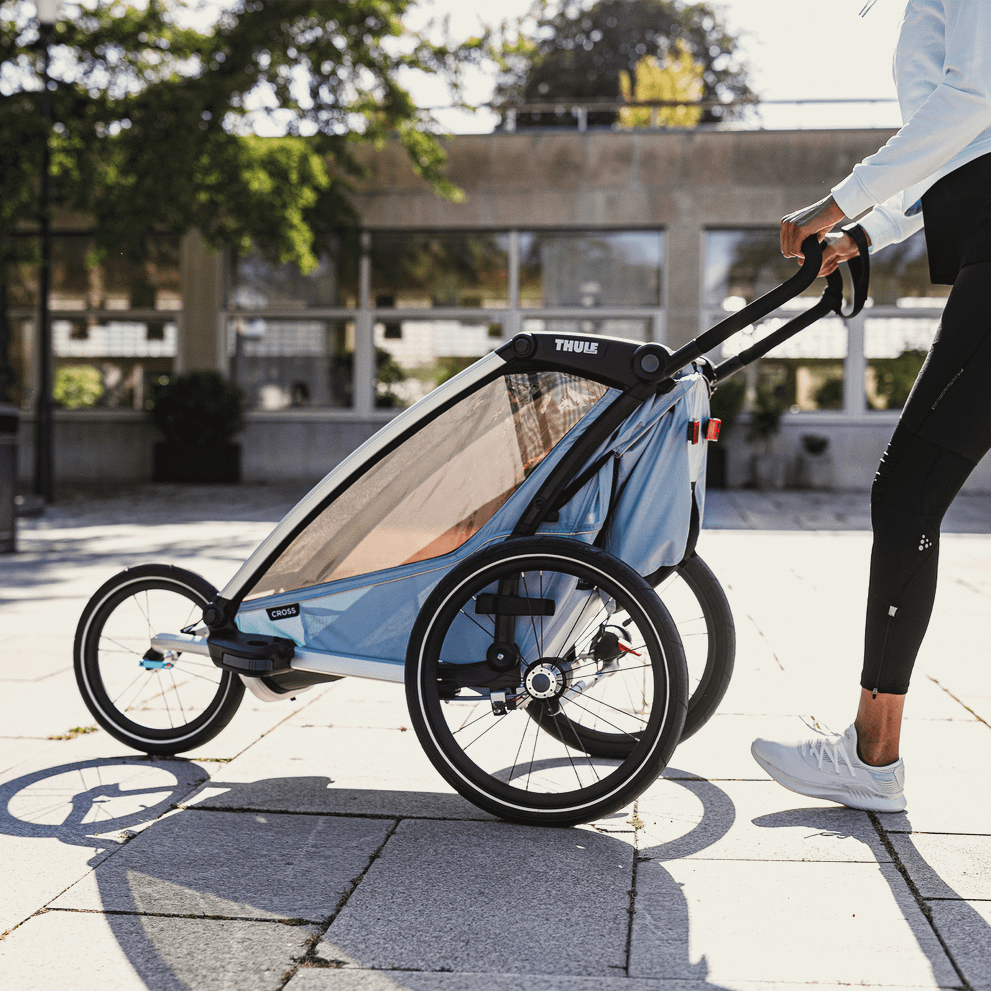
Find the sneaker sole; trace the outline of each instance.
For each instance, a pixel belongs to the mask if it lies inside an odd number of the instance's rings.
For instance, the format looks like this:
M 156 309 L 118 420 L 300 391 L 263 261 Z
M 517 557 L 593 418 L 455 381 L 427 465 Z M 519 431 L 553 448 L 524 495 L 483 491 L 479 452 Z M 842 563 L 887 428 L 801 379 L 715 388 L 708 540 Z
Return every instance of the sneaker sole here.
M 752 754 L 756 762 L 777 782 L 787 789 L 804 796 L 831 801 L 855 810 L 883 813 L 895 813 L 904 811 L 907 805 L 903 795 L 886 798 L 866 794 L 858 796 L 845 789 L 833 789 L 806 781 L 800 781 L 791 777 L 762 758 L 752 747 Z

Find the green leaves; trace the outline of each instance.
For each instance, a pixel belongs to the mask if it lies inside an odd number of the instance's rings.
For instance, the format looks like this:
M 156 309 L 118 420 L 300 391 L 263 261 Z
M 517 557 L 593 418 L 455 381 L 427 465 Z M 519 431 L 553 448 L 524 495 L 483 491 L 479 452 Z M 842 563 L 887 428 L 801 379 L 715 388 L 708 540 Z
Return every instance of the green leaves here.
M 427 115 L 418 110 L 396 76 L 411 71 L 456 73 L 451 50 L 404 33 L 401 19 L 411 0 L 243 0 L 224 14 L 217 25 L 196 29 L 193 0 L 149 0 L 144 5 L 112 0 L 64 1 L 64 17 L 54 28 L 51 50 L 52 164 L 52 203 L 87 215 L 94 220 L 98 247 L 140 255 L 151 231 L 200 229 L 210 244 L 243 252 L 253 243 L 272 260 L 311 268 L 331 231 L 356 222 L 345 177 L 362 174 L 353 146 L 397 134 L 415 169 L 440 195 L 456 198 L 459 191 L 443 178 L 445 154 Z M 32 2 L 0 0 L 0 140 L 0 233 L 37 220 L 37 180 L 47 128 L 41 106 L 39 49 Z M 260 138 L 251 133 L 261 128 L 280 137 Z M 475 38 L 464 45 L 466 53 L 478 48 Z

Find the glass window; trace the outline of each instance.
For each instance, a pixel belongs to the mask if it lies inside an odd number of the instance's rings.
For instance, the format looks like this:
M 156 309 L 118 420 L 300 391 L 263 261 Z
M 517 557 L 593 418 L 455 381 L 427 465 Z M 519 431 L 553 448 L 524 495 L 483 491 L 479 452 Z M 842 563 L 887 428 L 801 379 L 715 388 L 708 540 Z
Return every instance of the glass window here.
M 871 274 L 870 295 L 874 305 L 893 305 L 907 307 L 915 305 L 939 305 L 941 300 L 949 295 L 950 286 L 934 285 L 929 282 L 928 261 L 924 231 L 919 231 L 904 242 L 886 247 L 871 257 Z
M 844 401 L 844 369 L 848 346 L 848 335 L 844 323 L 835 317 L 819 321 L 776 348 L 758 363 L 756 369 L 756 386 L 773 394 L 786 406 L 802 410 L 842 409 Z M 704 235 L 704 299 L 709 324 L 714 324 L 726 314 L 737 310 L 768 292 L 795 274 L 797 267 L 794 260 L 781 257 L 778 229 L 748 230 L 709 230 Z M 780 327 L 792 315 L 772 317 L 732 337 L 721 346 L 720 355 L 724 358 L 735 355 Z M 816 298 L 821 294 L 824 283 L 816 282 L 804 295 Z M 803 298 L 795 306 L 803 310 L 812 304 L 813 300 Z
M 426 560 L 451 552 L 465 542 L 487 522 L 554 447 L 607 391 L 603 385 L 570 375 L 549 372 L 530 375 L 507 375 L 488 383 L 421 428 L 349 487 L 294 539 L 247 598 L 300 588 Z
M 376 358 L 375 406 L 379 408 L 403 408 L 410 405 L 493 349 L 501 344 L 502 327 L 499 323 L 471 322 L 464 320 L 404 320 L 375 322 L 373 334 Z
M 375 232 L 372 236 L 372 302 L 379 308 L 467 307 L 492 308 L 507 307 L 509 298 L 508 257 L 508 234 L 485 232 L 418 233 L 414 232 Z
M 97 264 L 92 238 L 85 234 L 53 234 L 52 249 L 50 306 L 53 311 L 150 309 L 177 310 L 181 308 L 180 276 L 180 239 L 176 236 L 161 235 L 150 238 L 147 257 L 138 260 L 110 251 L 103 255 Z M 11 280 L 10 306 L 37 306 L 38 300 L 37 236 L 19 236 L 26 250 L 34 253 L 35 261 L 21 266 Z
M 53 400 L 56 406 L 69 409 L 104 408 L 109 407 L 143 409 L 151 398 L 153 381 L 172 372 L 177 342 L 177 324 L 171 320 L 149 321 L 100 319 L 81 315 L 77 318 L 54 317 L 51 324 L 55 366 L 53 378 Z
M 348 408 L 353 405 L 353 377 L 355 330 L 354 321 L 288 320 L 253 319 L 246 315 L 229 319 L 228 338 L 231 360 L 231 377 L 245 392 L 246 404 L 251 408 L 267 410 L 314 407 Z
M 296 266 L 289 264 L 278 266 L 269 265 L 259 253 L 252 253 L 243 258 L 233 258 L 229 264 L 228 283 L 228 309 L 244 310 L 338 308 L 352 308 L 356 306 L 358 292 L 357 265 L 358 249 L 356 244 L 342 240 L 335 253 L 321 255 L 317 270 L 304 276 Z
M 704 246 L 704 304 L 706 308 L 731 312 L 760 297 L 787 280 L 797 272 L 795 259 L 786 259 L 781 255 L 778 229 L 731 230 L 710 230 L 705 233 Z M 823 287 L 823 283 L 814 283 L 804 294 L 819 297 Z
M 638 232 L 565 233 L 555 232 L 524 232 L 520 234 L 520 304 L 525 307 L 657 307 L 661 304 L 664 261 L 664 235 L 659 231 Z
M 96 263 L 92 236 L 84 233 L 57 233 L 52 235 L 51 291 L 49 297 L 54 365 L 52 398 L 58 407 L 76 409 L 114 407 L 144 409 L 156 379 L 173 371 L 177 345 L 176 311 L 181 310 L 180 271 L 180 238 L 173 236 L 153 236 L 146 256 L 139 260 L 109 251 Z M 36 310 L 38 298 L 37 236 L 16 236 L 25 263 L 11 267 L 8 298 L 11 309 Z M 22 380 L 17 394 L 23 403 L 36 402 L 33 368 L 36 364 L 36 311 L 22 320 L 11 359 Z M 161 311 L 160 317 L 147 311 Z
M 868 317 L 865 323 L 865 350 L 867 364 L 865 388 L 868 408 L 876 410 L 899 409 L 903 406 L 925 359 L 938 326 L 938 319 L 931 317 L 895 317 Z
M 930 285 L 924 233 L 920 231 L 901 244 L 890 246 L 871 258 L 871 306 L 899 308 L 901 314 L 888 309 L 886 316 L 872 315 L 870 308 L 865 312 L 866 398 L 869 409 L 896 409 L 902 407 L 929 348 L 937 320 L 913 315 L 912 309 L 941 306 L 951 287 Z M 761 360 L 757 380 L 798 409 L 839 409 L 843 407 L 844 361 L 847 351 L 846 331 L 839 320 L 821 320 Z M 704 300 L 711 319 L 721 311 L 734 311 L 786 280 L 795 271 L 794 262 L 781 258 L 777 229 L 708 231 L 705 236 Z M 739 335 L 722 347 L 725 354 L 732 354 L 781 322 L 773 319 L 763 323 L 749 335 Z M 823 283 L 817 280 L 805 295 L 820 295 Z
M 901 313 L 874 317 L 869 310 L 865 323 L 865 352 L 867 360 L 865 390 L 868 410 L 899 409 L 903 406 L 925 359 L 938 326 L 938 317 L 912 315 L 921 307 L 941 308 L 951 286 L 932 285 L 929 280 L 925 235 L 921 230 L 904 242 L 886 248 L 871 258 L 871 296 L 874 306 L 895 306 Z
M 846 325 L 838 318 L 827 316 L 774 349 L 756 364 L 757 386 L 773 393 L 787 406 L 799 410 L 842 409 L 844 404 L 844 371 L 848 337 Z M 724 359 L 735 355 L 780 327 L 786 321 L 781 318 L 772 318 L 733 336 L 721 346 L 721 355 Z

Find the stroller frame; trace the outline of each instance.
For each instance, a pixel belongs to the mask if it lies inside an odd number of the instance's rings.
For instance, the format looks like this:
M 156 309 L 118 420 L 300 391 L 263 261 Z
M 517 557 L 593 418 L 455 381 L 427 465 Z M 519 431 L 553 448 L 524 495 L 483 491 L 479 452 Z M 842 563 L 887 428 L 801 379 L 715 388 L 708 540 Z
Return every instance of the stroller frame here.
M 673 353 L 659 344 L 573 334 L 519 334 L 403 412 L 341 463 L 288 513 L 219 593 L 201 577 L 168 565 L 142 565 L 113 577 L 94 594 L 80 618 L 73 651 L 77 683 L 94 717 L 114 738 L 147 753 L 172 754 L 197 748 L 221 730 L 235 713 L 246 685 L 259 698 L 272 701 L 347 675 L 405 684 L 411 719 L 425 753 L 449 784 L 482 809 L 515 822 L 571 826 L 623 808 L 658 777 L 681 739 L 699 729 L 715 711 L 731 679 L 735 641 L 731 614 L 719 584 L 694 552 L 703 509 L 705 442 L 718 436 L 718 422 L 708 418 L 708 395 L 721 381 L 827 313 L 842 312 L 842 279 L 834 272 L 819 302 L 738 356 L 715 366 L 702 355 L 812 285 L 821 265 L 821 246 L 811 237 L 797 275 Z M 376 531 L 375 506 L 359 505 L 358 522 L 372 512 L 370 531 L 337 521 L 343 551 L 321 538 L 342 501 L 429 436 L 431 425 L 464 420 L 466 404 L 504 388 L 520 444 L 513 484 L 409 557 L 355 571 L 350 564 L 366 544 L 389 545 L 390 530 Z M 672 510 L 660 522 L 671 534 L 628 534 L 629 506 L 646 507 L 631 473 L 621 478 L 617 445 L 639 452 L 673 429 L 684 465 L 662 481 Z M 701 657 L 689 670 L 674 602 L 676 582 L 702 635 Z M 488 407 L 476 412 L 478 447 L 503 427 Z M 854 313 L 863 305 L 869 272 L 863 245 L 861 262 L 850 263 L 856 285 Z M 520 433 L 531 402 L 543 404 L 534 423 L 541 440 Z M 638 452 L 639 476 L 660 470 Z M 163 621 L 152 615 L 152 603 L 167 610 Z

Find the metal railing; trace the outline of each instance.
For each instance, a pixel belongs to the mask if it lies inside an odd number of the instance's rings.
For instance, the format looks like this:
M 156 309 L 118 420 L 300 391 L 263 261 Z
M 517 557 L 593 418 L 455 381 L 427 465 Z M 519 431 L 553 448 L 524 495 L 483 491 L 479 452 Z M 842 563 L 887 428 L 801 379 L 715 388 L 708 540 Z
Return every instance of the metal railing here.
M 898 107 L 895 97 L 874 97 L 818 97 L 766 100 L 756 99 L 725 102 L 717 100 L 689 101 L 667 100 L 640 100 L 618 101 L 610 98 L 566 99 L 513 103 L 507 102 L 483 104 L 476 107 L 439 106 L 423 108 L 432 113 L 456 110 L 487 111 L 499 116 L 502 122 L 497 128 L 507 133 L 516 131 L 520 117 L 526 115 L 549 115 L 559 120 L 566 117 L 574 118 L 576 131 L 583 132 L 589 129 L 589 115 L 599 113 L 619 114 L 623 109 L 649 109 L 649 128 L 658 129 L 668 126 L 681 128 L 686 125 L 666 125 L 661 118 L 664 110 L 705 112 L 717 109 L 724 110 L 725 121 L 708 121 L 696 126 L 705 128 L 730 126 L 743 129 L 770 129 L 764 121 L 762 111 L 789 107 L 800 108 L 804 107 L 871 108 L 879 106 Z M 806 127 L 814 128 L 822 124 L 811 116 Z

